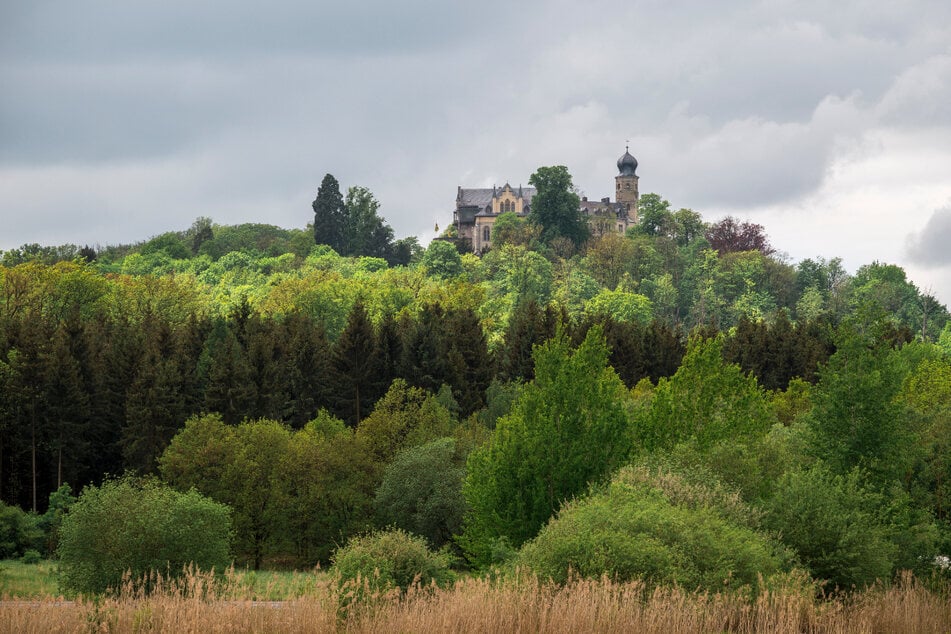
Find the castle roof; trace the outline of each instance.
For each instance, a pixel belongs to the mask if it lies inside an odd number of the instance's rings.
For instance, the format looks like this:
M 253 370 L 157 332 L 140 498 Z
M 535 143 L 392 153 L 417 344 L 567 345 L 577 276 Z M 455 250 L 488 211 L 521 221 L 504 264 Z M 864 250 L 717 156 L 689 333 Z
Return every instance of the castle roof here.
M 636 175 L 636 170 L 639 162 L 630 154 L 628 149 L 626 148 L 625 154 L 618 159 L 617 165 L 620 176 L 632 176 Z
M 500 193 L 503 188 L 463 188 L 459 187 L 457 195 L 457 207 L 475 207 L 483 209 L 491 204 L 492 199 Z M 517 188 L 511 188 L 517 197 L 521 190 L 521 199 L 529 204 L 537 191 L 534 187 L 521 187 Z

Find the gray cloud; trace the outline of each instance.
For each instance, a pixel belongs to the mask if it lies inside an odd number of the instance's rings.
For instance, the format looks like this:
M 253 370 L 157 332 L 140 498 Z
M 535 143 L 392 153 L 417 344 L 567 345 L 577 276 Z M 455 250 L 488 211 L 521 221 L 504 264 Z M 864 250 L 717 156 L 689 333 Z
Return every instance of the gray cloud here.
M 199 214 L 224 222 L 259 221 L 300 227 L 311 219 L 309 204 L 324 173 L 331 172 L 345 185 L 370 186 L 398 235 L 424 234 L 449 219 L 457 185 L 523 184 L 539 165 L 568 164 L 577 185 L 593 198 L 612 194 L 616 160 L 626 138 L 641 162 L 642 189 L 666 195 L 675 205 L 740 211 L 803 200 L 821 189 L 837 160 L 874 151 L 867 136 L 879 128 L 949 129 L 951 9 L 947 2 L 916 1 L 912 7 L 883 2 L 678 2 L 600 0 L 515 3 L 440 3 L 423 0 L 349 3 L 277 2 L 267 6 L 248 2 L 64 2 L 4 3 L 0 18 L 0 249 L 28 242 L 127 242 L 188 225 Z
M 935 211 L 920 232 L 909 234 L 906 243 L 906 255 L 911 262 L 929 268 L 937 268 L 951 266 L 951 205 Z

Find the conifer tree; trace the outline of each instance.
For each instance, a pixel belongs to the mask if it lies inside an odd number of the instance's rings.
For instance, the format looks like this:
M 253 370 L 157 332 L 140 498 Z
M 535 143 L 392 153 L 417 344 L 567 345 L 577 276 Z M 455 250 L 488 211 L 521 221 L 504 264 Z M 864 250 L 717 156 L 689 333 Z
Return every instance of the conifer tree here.
M 331 400 L 334 414 L 354 428 L 370 411 L 375 401 L 382 393 L 380 386 L 379 360 L 374 331 L 362 302 L 357 301 L 350 311 L 347 324 L 333 349 L 331 382 L 333 386 Z
M 223 321 L 215 325 L 206 344 L 202 362 L 205 369 L 205 406 L 208 412 L 220 412 L 226 423 L 235 425 L 248 415 L 256 401 L 256 390 L 251 369 L 244 350 L 232 328 Z
M 389 386 L 395 378 L 403 377 L 402 370 L 403 344 L 403 330 L 392 313 L 386 313 L 381 320 L 376 332 L 376 337 L 379 360 L 380 381 L 382 385 Z
M 498 360 L 499 368 L 499 378 L 506 381 L 523 380 L 531 380 L 534 376 L 534 365 L 532 359 L 533 346 L 544 342 L 554 336 L 557 326 L 567 320 L 550 306 L 543 310 L 534 299 L 528 299 L 517 304 L 511 315 L 505 336 L 505 345 Z
M 452 310 L 446 316 L 445 327 L 447 350 L 447 373 L 454 396 L 460 407 L 460 413 L 464 418 L 485 406 L 485 393 L 492 378 L 491 362 L 488 351 L 486 339 L 478 317 L 472 309 Z
M 314 236 L 317 244 L 326 244 L 339 253 L 343 255 L 344 215 L 344 202 L 338 182 L 334 176 L 328 173 L 323 179 L 312 206 L 315 214 L 314 223 Z
M 450 382 L 447 361 L 448 350 L 444 333 L 445 323 L 445 311 L 437 304 L 431 304 L 424 307 L 417 321 L 408 324 L 409 328 L 404 337 L 404 348 L 401 374 L 410 385 L 419 387 L 437 393 L 442 384 Z
M 105 473 L 122 473 L 123 463 L 120 440 L 122 427 L 126 424 L 126 400 L 137 362 L 138 339 L 132 336 L 133 327 L 123 318 L 109 319 L 101 318 L 86 322 L 83 334 L 87 353 L 86 367 L 89 377 L 90 409 L 87 433 L 91 446 L 95 448 L 95 465 L 90 465 L 91 470 L 89 479 L 97 480 Z
M 43 355 L 44 379 L 42 402 L 43 416 L 48 431 L 50 443 L 55 454 L 53 458 L 56 472 L 54 489 L 58 489 L 64 482 L 64 463 L 69 465 L 69 475 L 76 475 L 77 466 L 83 462 L 88 440 L 85 430 L 88 424 L 89 400 L 83 385 L 80 366 L 69 347 L 69 336 L 62 324 L 54 332 L 49 347 Z
M 273 319 L 262 319 L 258 313 L 254 313 L 246 323 L 246 351 L 256 396 L 254 406 L 247 416 L 253 418 L 267 418 L 275 420 L 284 420 L 290 417 L 292 403 L 288 387 L 287 377 L 290 358 L 284 331 L 280 322 Z
M 300 429 L 309 421 L 314 419 L 320 409 L 329 405 L 330 346 L 327 340 L 323 326 L 301 313 L 294 313 L 285 318 L 284 327 L 286 332 L 288 361 L 284 378 L 287 383 L 291 405 L 288 421 L 292 427 Z
M 125 467 L 143 473 L 152 473 L 156 466 L 156 461 L 178 429 L 187 417 L 187 413 L 180 389 L 182 383 L 178 365 L 163 349 L 162 343 L 158 338 L 146 337 L 142 343 L 145 347 L 136 369 L 136 376 L 129 389 L 127 404 L 127 418 L 122 429 L 121 442 Z

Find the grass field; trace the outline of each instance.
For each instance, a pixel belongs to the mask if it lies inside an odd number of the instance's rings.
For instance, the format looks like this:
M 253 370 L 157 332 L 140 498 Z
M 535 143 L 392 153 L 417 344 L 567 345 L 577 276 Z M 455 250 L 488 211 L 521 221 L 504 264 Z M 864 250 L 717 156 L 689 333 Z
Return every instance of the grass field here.
M 546 585 L 531 577 L 500 579 L 464 578 L 449 588 L 415 588 L 402 596 L 396 591 L 346 609 L 340 608 L 342 595 L 327 575 L 256 573 L 253 579 L 243 578 L 247 585 L 215 586 L 218 590 L 210 593 L 211 576 L 195 575 L 178 582 L 164 584 L 163 589 L 146 597 L 129 589 L 117 596 L 89 600 L 59 601 L 52 599 L 0 602 L 0 632 L 175 632 L 208 634 L 218 632 L 345 632 L 383 634 L 390 632 L 602 632 L 686 633 L 719 632 L 945 634 L 951 630 L 951 602 L 946 591 L 932 591 L 908 575 L 890 587 L 878 587 L 846 597 L 818 598 L 800 586 L 766 592 L 755 598 L 735 593 L 716 594 L 687 592 L 676 588 L 649 589 L 639 582 L 618 584 L 606 579 L 576 581 L 565 586 Z M 303 597 L 281 601 L 261 600 L 259 576 L 274 582 L 287 580 L 286 591 L 304 589 Z
M 17 560 L 0 560 L 0 597 L 38 598 L 53 597 L 58 595 L 56 572 L 56 565 L 49 561 L 42 561 L 36 564 L 24 564 Z
M 286 571 L 268 571 L 232 570 L 227 576 L 229 587 L 228 593 L 246 600 L 277 601 L 311 596 L 318 592 L 327 578 L 327 573 L 317 570 L 308 572 Z M 0 598 L 34 599 L 57 598 L 61 593 L 58 587 L 56 563 L 42 560 L 39 564 L 24 564 L 16 560 L 1 560 L 0 565 Z

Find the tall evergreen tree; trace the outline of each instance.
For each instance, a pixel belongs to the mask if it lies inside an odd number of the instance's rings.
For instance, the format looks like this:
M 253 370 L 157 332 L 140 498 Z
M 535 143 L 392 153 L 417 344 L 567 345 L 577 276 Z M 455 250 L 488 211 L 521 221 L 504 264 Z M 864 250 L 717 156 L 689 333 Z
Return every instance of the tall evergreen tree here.
M 323 179 L 312 205 L 315 214 L 314 223 L 314 236 L 317 244 L 326 244 L 339 253 L 343 254 L 344 242 L 343 238 L 344 234 L 345 214 L 344 202 L 338 182 L 334 176 L 328 173 Z
M 328 383 L 330 372 L 330 348 L 322 325 L 314 322 L 304 314 L 295 313 L 286 317 L 284 325 L 286 331 L 288 360 L 285 377 L 289 392 L 291 411 L 288 421 L 293 428 L 301 428 L 309 421 L 314 419 L 320 409 L 329 405 L 330 390 Z
M 450 310 L 445 321 L 448 377 L 453 390 L 453 394 L 459 405 L 461 416 L 467 416 L 485 406 L 485 394 L 492 377 L 491 363 L 485 335 L 478 317 L 472 309 Z
M 566 321 L 565 317 L 551 306 L 542 309 L 534 299 L 518 302 L 512 313 L 505 335 L 505 345 L 497 359 L 499 378 L 506 381 L 523 380 L 531 380 L 534 376 L 534 364 L 532 358 L 533 346 L 544 342 L 553 337 L 559 324 Z
M 258 313 L 254 313 L 246 323 L 246 352 L 253 382 L 255 386 L 256 401 L 248 416 L 254 418 L 266 418 L 282 421 L 290 417 L 292 405 L 287 377 L 290 358 L 287 346 L 286 333 L 281 323 L 273 319 L 263 319 Z
M 205 375 L 205 405 L 208 411 L 219 412 L 227 424 L 236 425 L 252 411 L 257 398 L 252 369 L 249 364 L 245 352 L 232 327 L 222 321 L 216 324 L 209 335 L 202 361 Z
M 52 462 L 55 466 L 55 490 L 64 483 L 64 463 L 69 467 L 69 481 L 76 481 L 73 477 L 77 472 L 77 466 L 83 462 L 88 440 L 85 432 L 88 424 L 89 400 L 83 385 L 79 362 L 73 355 L 69 345 L 69 336 L 62 324 L 54 332 L 49 346 L 43 355 L 44 375 L 45 379 L 42 394 L 42 405 L 44 424 L 48 431 L 49 442 L 54 454 Z
M 374 331 L 362 302 L 356 302 L 348 315 L 348 323 L 333 349 L 331 382 L 334 390 L 331 398 L 334 414 L 352 427 L 357 426 L 364 417 L 369 414 L 375 401 L 382 393 L 380 382 L 379 362 Z
M 10 381 L 7 387 L 12 388 L 8 396 L 12 401 L 19 452 L 14 456 L 16 463 L 13 467 L 16 471 L 14 487 L 20 492 L 19 480 L 30 482 L 28 497 L 17 500 L 25 507 L 37 512 L 42 489 L 49 487 L 48 483 L 44 484 L 43 465 L 47 462 L 41 448 L 48 440 L 48 430 L 44 422 L 43 394 L 47 367 L 44 360 L 50 338 L 49 328 L 41 315 L 29 311 L 22 316 L 13 340 L 15 353 L 9 356 Z
M 377 329 L 377 344 L 379 359 L 380 378 L 382 385 L 389 386 L 395 378 L 404 378 L 402 371 L 403 345 L 403 330 L 392 313 L 385 313 Z
M 439 304 L 431 304 L 424 307 L 418 319 L 414 322 L 407 322 L 407 329 L 404 336 L 404 348 L 401 374 L 409 384 L 436 393 L 444 383 L 449 383 L 447 360 L 448 346 L 444 335 L 445 321 L 445 312 Z
M 145 337 L 143 341 L 144 349 L 137 365 L 135 378 L 130 387 L 127 400 L 127 418 L 122 429 L 121 443 L 125 467 L 145 474 L 154 472 L 158 458 L 187 417 L 187 413 L 180 389 L 182 382 L 178 364 L 173 356 L 168 353 L 171 344 L 169 332 Z
M 122 473 L 123 463 L 121 451 L 121 429 L 126 423 L 126 398 L 136 369 L 139 340 L 133 333 L 138 328 L 124 318 L 109 319 L 103 316 L 86 323 L 83 332 L 87 357 L 84 363 L 89 376 L 90 410 L 90 423 L 87 432 L 91 445 L 96 448 L 96 464 L 90 464 L 84 482 L 99 482 L 105 473 Z

